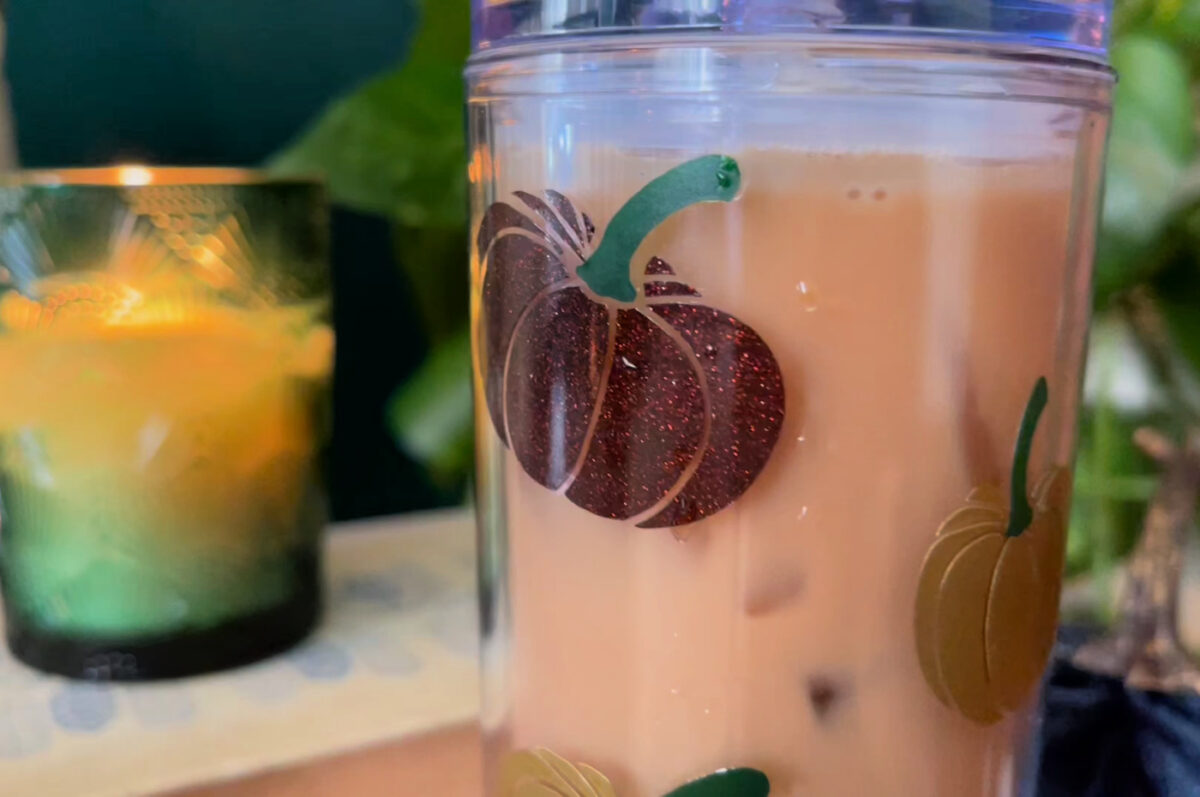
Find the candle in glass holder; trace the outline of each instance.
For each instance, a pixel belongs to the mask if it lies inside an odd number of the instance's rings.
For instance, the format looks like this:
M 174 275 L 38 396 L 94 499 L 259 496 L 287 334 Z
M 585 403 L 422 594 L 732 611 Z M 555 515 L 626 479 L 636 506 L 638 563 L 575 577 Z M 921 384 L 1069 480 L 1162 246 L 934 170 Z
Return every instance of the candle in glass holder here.
M 0 575 L 3 579 L 8 642 L 16 656 L 38 668 L 92 680 L 170 677 L 246 662 L 289 646 L 310 631 L 318 612 L 318 535 L 326 517 L 318 456 L 324 440 L 333 352 L 323 191 L 313 183 L 267 180 L 239 170 L 122 168 L 22 174 L 0 188 L 0 368 L 8 379 L 0 408 Z

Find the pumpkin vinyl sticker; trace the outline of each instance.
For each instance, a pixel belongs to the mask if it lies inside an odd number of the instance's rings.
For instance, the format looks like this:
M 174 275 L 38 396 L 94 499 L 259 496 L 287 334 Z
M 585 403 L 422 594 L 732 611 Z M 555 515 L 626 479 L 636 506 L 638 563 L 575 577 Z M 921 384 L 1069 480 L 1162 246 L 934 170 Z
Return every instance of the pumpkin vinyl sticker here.
M 1024 705 L 1039 682 L 1053 647 L 1061 585 L 1070 479 L 1068 470 L 1056 466 L 1043 476 L 1030 497 L 1027 492 L 1028 463 L 1037 426 L 1049 396 L 1045 378 L 1038 380 L 1024 412 L 1013 459 L 1008 498 L 995 484 L 976 487 L 964 503 L 943 522 L 925 558 L 917 592 L 915 626 L 918 658 L 926 680 L 939 700 L 979 724 L 993 724 Z
M 597 245 L 593 221 L 562 194 L 547 190 L 541 196 L 519 191 L 514 195 L 524 210 L 500 201 L 484 212 L 476 249 L 484 266 L 478 346 L 484 395 L 495 430 L 532 479 L 599 517 L 632 521 L 641 528 L 672 528 L 695 522 L 725 508 L 745 492 L 764 467 L 780 435 L 784 411 L 783 379 L 771 350 L 753 329 L 726 312 L 702 304 L 699 291 L 679 281 L 671 266 L 656 256 L 631 280 L 631 261 L 644 239 L 667 218 L 697 203 L 734 201 L 742 179 L 735 160 L 713 154 L 683 163 L 648 183 L 613 216 Z
M 587 764 L 573 764 L 544 747 L 510 753 L 501 764 L 499 797 L 617 797 L 617 793 L 606 776 Z M 686 784 L 672 791 L 663 797 L 768 797 L 770 790 L 768 778 L 760 771 L 749 768 L 724 769 Z
M 544 747 L 516 752 L 508 755 L 501 766 L 499 792 L 500 797 L 542 797 L 546 795 L 559 795 L 563 797 L 617 797 L 609 779 L 588 764 L 573 764 Z

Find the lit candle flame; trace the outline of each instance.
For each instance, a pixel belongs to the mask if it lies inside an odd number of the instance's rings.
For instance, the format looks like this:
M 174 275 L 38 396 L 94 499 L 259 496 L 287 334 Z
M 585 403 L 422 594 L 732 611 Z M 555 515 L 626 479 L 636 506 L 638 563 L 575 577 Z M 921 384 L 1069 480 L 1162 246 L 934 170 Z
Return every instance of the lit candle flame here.
M 121 185 L 128 186 L 144 186 L 153 182 L 153 174 L 149 169 L 143 166 L 129 165 L 118 168 L 118 179 Z

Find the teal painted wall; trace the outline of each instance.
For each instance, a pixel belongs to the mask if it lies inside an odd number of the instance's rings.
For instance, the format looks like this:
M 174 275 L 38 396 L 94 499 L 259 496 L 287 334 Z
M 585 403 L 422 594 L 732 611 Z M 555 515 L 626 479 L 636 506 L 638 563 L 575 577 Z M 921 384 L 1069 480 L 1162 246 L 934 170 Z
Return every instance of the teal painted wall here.
M 182 163 L 221 162 L 245 164 L 258 162 L 289 138 L 331 98 L 402 58 L 415 16 L 408 0 L 10 0 L 7 11 L 8 33 L 7 71 L 11 84 L 20 158 L 25 166 L 96 163 L 127 159 Z

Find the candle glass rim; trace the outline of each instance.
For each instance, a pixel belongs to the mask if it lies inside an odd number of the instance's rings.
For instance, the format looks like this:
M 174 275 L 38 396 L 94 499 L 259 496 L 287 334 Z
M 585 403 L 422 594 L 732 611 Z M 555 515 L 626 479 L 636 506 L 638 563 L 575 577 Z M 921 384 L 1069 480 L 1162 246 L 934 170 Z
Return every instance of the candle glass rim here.
M 315 176 L 282 176 L 260 169 L 231 166 L 148 166 L 137 164 L 123 164 L 110 166 L 90 167 L 41 168 L 16 170 L 0 176 L 0 188 L 23 187 L 93 187 L 131 189 L 170 186 L 176 187 L 267 186 L 322 186 L 322 181 Z

